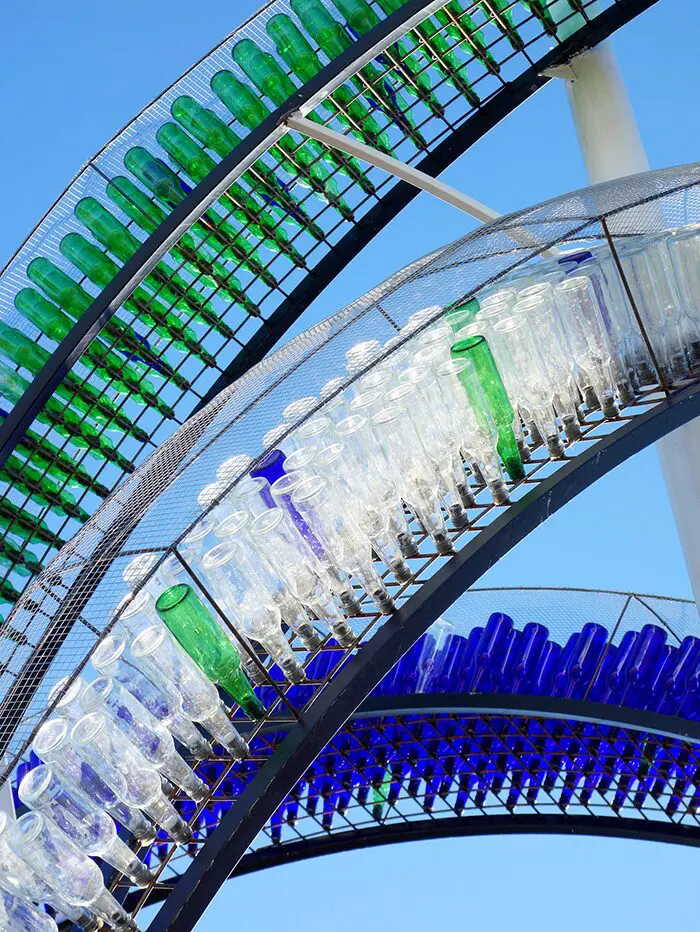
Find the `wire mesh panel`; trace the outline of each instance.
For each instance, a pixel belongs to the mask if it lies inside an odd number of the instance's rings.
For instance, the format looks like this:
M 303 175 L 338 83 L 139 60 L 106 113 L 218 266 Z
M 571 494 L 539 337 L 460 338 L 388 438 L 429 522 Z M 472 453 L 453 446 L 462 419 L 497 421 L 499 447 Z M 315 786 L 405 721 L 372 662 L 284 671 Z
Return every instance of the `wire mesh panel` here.
M 408 199 L 381 173 L 276 127 L 275 114 L 314 95 L 313 118 L 436 173 L 545 81 L 541 69 L 601 38 L 652 2 L 481 3 L 289 2 L 275 1 L 262 9 L 148 107 L 88 163 L 0 275 L 0 337 L 3 428 L 0 478 L 8 498 L 0 508 L 1 599 L 9 606 L 49 557 L 84 523 L 110 491 L 209 398 L 266 353 L 321 289 Z M 241 165 L 245 148 L 258 141 L 257 158 Z M 107 316 L 89 327 L 86 321 L 103 308 Z
M 220 827 L 230 851 L 243 852 L 283 795 L 367 694 L 444 608 L 525 532 L 621 458 L 694 414 L 699 344 L 695 298 L 699 167 L 690 165 L 581 191 L 505 218 L 424 258 L 259 364 L 161 445 L 28 588 L 8 620 L 15 634 L 6 662 L 2 728 L 13 762 L 24 752 L 46 710 L 47 691 L 63 676 L 73 679 L 83 670 L 98 638 L 124 628 L 134 637 L 166 627 L 175 637 L 169 658 L 187 656 L 233 700 L 229 713 L 251 755 L 217 772 L 216 785 L 233 774 L 242 792 Z M 584 623 L 574 639 L 550 635 L 544 679 L 565 698 L 627 704 L 646 710 L 625 678 L 627 667 L 647 676 L 651 647 L 662 660 L 660 684 L 693 681 L 698 639 L 652 606 L 616 597 L 611 627 Z M 206 880 L 212 893 L 226 867 L 205 845 L 176 896 L 188 902 Z M 522 631 L 497 618 L 487 637 L 502 652 L 544 635 L 526 624 Z M 660 687 L 658 711 L 680 716 L 688 698 Z M 440 377 L 450 375 L 449 393 L 431 394 L 424 384 L 436 353 Z M 375 407 L 362 447 L 347 440 L 366 406 Z M 528 354 L 507 335 L 539 321 Z M 204 799 L 180 807 L 189 822 L 202 817 L 212 785 Z M 538 354 L 555 323 L 564 328 L 545 358 Z M 278 726 L 291 726 L 279 748 L 264 737 Z M 669 258 L 681 247 L 686 265 L 671 275 Z M 550 318 L 539 316 L 551 292 L 556 296 Z M 158 677 L 175 668 L 169 662 L 152 668 Z M 668 410 L 680 419 L 654 426 Z M 473 657 L 459 675 L 474 672 Z M 61 702 L 64 684 L 48 704 Z M 330 430 L 324 445 L 314 439 Z
M 592 820 L 602 820 L 608 833 L 698 843 L 697 807 L 700 799 L 696 769 L 696 742 L 623 725 L 630 708 L 663 709 L 697 719 L 699 708 L 691 684 L 675 700 L 652 695 L 662 641 L 680 653 L 680 644 L 645 604 L 649 601 L 692 619 L 693 639 L 700 633 L 697 610 L 692 602 L 626 593 L 585 590 L 487 589 L 467 592 L 389 672 L 348 725 L 333 737 L 286 795 L 235 871 L 246 872 L 295 859 L 379 843 L 491 831 L 594 831 Z M 190 818 L 195 834 L 188 846 L 175 847 L 163 838 L 144 852 L 145 864 L 162 872 L 146 893 L 132 891 L 127 900 L 131 908 L 163 900 L 233 806 L 253 774 L 281 744 L 289 725 L 271 723 L 251 744 L 251 761 L 236 766 L 212 758 L 196 768 L 213 791 L 203 809 L 177 796 L 177 807 Z M 545 694 L 534 696 L 517 667 L 536 667 L 523 648 L 518 663 L 509 665 L 488 631 L 505 627 L 525 638 L 533 625 L 545 630 L 550 643 L 564 648 L 578 640 L 580 651 L 551 678 Z M 582 680 L 576 679 L 577 662 L 586 656 L 585 632 L 594 628 L 604 634 Z M 557 696 L 569 703 L 548 717 L 516 714 L 520 698 L 534 709 Z M 611 663 L 604 672 L 596 662 L 610 651 L 628 668 L 611 693 Z M 621 629 L 636 632 L 636 664 L 629 664 L 618 644 Z M 504 709 L 498 714 L 471 713 L 459 706 L 471 700 L 486 707 L 497 700 Z M 681 721 L 663 714 L 648 721 L 659 730 Z M 635 668 L 646 665 L 641 681 L 630 690 Z M 590 704 L 604 698 L 606 715 Z M 29 769 L 23 764 L 15 778 L 17 785 Z M 647 639 L 651 628 L 660 640 L 655 646 Z M 591 722 L 592 707 L 600 721 Z

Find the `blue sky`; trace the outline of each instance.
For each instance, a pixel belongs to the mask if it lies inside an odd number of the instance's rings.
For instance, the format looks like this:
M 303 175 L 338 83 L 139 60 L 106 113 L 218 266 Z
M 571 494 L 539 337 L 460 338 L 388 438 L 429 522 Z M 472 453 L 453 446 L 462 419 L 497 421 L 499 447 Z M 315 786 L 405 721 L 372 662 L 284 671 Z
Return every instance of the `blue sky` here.
M 203 932 L 230 926 L 272 928 L 271 905 L 284 932 L 321 929 L 340 896 L 343 908 L 333 915 L 334 932 L 365 925 L 374 930 L 401 921 L 407 930 L 488 923 L 493 932 L 513 928 L 576 932 L 592 926 L 644 929 L 691 920 L 687 898 L 672 893 L 695 888 L 700 852 L 648 843 L 562 838 L 505 838 L 415 844 L 327 858 L 239 879 L 222 892 L 198 927 Z M 179 0 L 98 4 L 80 0 L 59 4 L 39 1 L 7 5 L 0 37 L 0 86 L 5 134 L 0 151 L 1 200 L 0 265 L 6 260 L 85 160 L 122 124 L 258 6 L 257 0 L 197 5 Z M 621 467 L 543 525 L 490 572 L 484 583 L 605 587 L 688 596 L 690 588 L 655 452 L 650 449 Z M 700 159 L 700 126 L 695 116 L 695 63 L 700 32 L 700 4 L 695 0 L 662 0 L 614 40 L 653 168 Z M 469 152 L 443 178 L 484 203 L 505 212 L 586 184 L 562 86 L 553 82 Z M 327 316 L 412 259 L 463 234 L 470 226 L 463 215 L 422 195 L 319 299 L 302 322 L 305 327 Z

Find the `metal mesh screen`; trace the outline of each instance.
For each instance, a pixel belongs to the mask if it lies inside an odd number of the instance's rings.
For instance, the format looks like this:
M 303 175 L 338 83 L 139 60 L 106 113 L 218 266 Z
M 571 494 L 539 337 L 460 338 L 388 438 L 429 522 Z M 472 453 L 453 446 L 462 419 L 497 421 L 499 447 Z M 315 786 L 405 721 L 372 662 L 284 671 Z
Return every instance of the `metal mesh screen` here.
M 233 255 L 217 232 L 198 223 L 215 199 L 200 190 L 222 161 L 235 153 L 252 133 L 242 113 L 236 118 L 210 88 L 210 78 L 222 68 L 253 87 L 230 54 L 236 44 L 247 39 L 275 60 L 290 87 L 300 87 L 301 100 L 308 82 L 288 68 L 266 29 L 275 14 L 294 15 L 287 1 L 267 5 L 151 104 L 89 162 L 0 275 L 0 323 L 19 329 L 51 367 L 66 350 L 56 348 L 64 337 L 14 306 L 19 291 L 48 294 L 73 340 L 76 320 L 104 299 L 115 274 L 134 266 L 132 250 L 144 246 L 164 259 L 150 274 L 141 266 L 129 282 L 130 298 L 114 302 L 110 320 L 71 367 L 47 405 L 37 406 L 27 368 L 12 356 L 12 365 L 26 382 L 20 398 L 3 390 L 2 418 L 14 407 L 33 412 L 33 439 L 3 436 L 1 459 L 16 446 L 21 458 L 0 479 L 8 497 L 0 516 L 10 524 L 0 541 L 2 601 L 15 602 L 27 581 L 97 508 L 104 497 L 198 407 L 273 346 L 304 308 L 390 216 L 396 180 L 357 162 L 348 175 L 327 149 L 311 151 L 297 136 L 286 161 L 266 138 L 250 171 L 231 170 L 227 189 L 212 205 L 237 242 Z M 375 45 L 371 62 L 346 68 L 338 79 L 346 82 L 344 108 L 365 107 L 382 132 L 386 149 L 413 164 L 449 144 L 449 161 L 548 79 L 541 76 L 547 65 L 579 48 L 604 14 L 613 13 L 618 25 L 639 11 L 623 0 L 530 5 L 516 1 L 451 5 L 432 2 L 397 11 L 405 26 Z M 235 136 L 229 155 L 182 132 L 211 169 L 204 179 L 172 157 L 157 132 L 174 118 L 170 107 L 183 94 Z M 124 158 L 135 145 L 147 151 L 175 185 L 176 202 L 194 187 L 201 192 L 187 229 L 168 250 L 155 243 L 174 205 L 127 168 Z M 358 37 L 332 1 L 320 4 L 354 49 L 384 25 L 395 0 L 368 4 L 375 27 Z M 122 229 L 117 247 L 75 214 L 86 198 L 106 210 Z M 342 107 L 328 101 L 329 82 L 316 97 L 315 117 L 343 133 L 360 131 Z M 295 174 L 296 147 L 312 159 L 307 172 L 321 171 L 333 196 L 323 196 Z M 27 270 L 36 259 L 50 263 L 52 274 L 64 275 L 63 291 L 47 290 Z M 97 276 L 63 247 L 73 236 L 101 268 Z M 58 483 L 61 502 L 49 508 L 35 489 L 47 480 Z M 324 76 L 336 60 L 308 37 Z M 114 201 L 114 179 L 133 185 L 127 197 Z M 118 413 L 118 422 L 103 423 L 96 415 L 98 406 Z M 19 532 L 24 518 L 35 530 L 30 542 Z M 274 208 L 275 196 L 295 202 L 280 212 Z M 407 25 L 410 13 L 412 25 L 437 30 L 431 38 Z M 469 93 L 452 74 L 455 68 L 469 79 Z M 434 52 L 437 43 L 449 53 L 451 65 Z M 201 248 L 199 256 L 191 254 L 193 230 Z M 61 418 L 74 421 L 68 438 Z M 468 130 L 475 115 L 479 117 L 473 137 Z M 34 469 L 29 491 L 23 480 Z M 57 479 L 55 457 L 63 457 Z M 68 495 L 78 500 L 64 509 Z M 546 17 L 555 14 L 555 29 Z M 89 451 L 82 443 L 89 432 Z
M 120 572 L 132 554 L 149 551 L 163 557 L 201 517 L 195 498 L 202 487 L 214 479 L 216 467 L 230 455 L 246 452 L 256 459 L 263 455 L 262 437 L 292 399 L 318 392 L 330 376 L 342 373 L 344 352 L 358 340 L 370 338 L 385 342 L 398 333 L 413 312 L 434 306 L 436 320 L 447 306 L 479 291 L 517 266 L 533 262 L 548 248 L 604 240 L 603 217 L 616 240 L 700 220 L 700 165 L 657 172 L 578 192 L 511 216 L 450 245 L 405 269 L 330 319 L 298 337 L 255 368 L 166 441 L 134 475 L 130 477 L 27 590 L 8 619 L 15 631 L 26 635 L 26 643 L 4 640 L 2 739 L 13 755 L 20 753 L 45 711 L 47 690 L 62 676 L 73 675 L 84 663 L 96 641 L 113 623 L 115 608 L 127 591 Z M 660 386 L 651 386 L 623 410 L 619 418 L 607 421 L 594 417 L 585 427 L 583 437 L 567 451 L 568 459 L 648 409 L 665 396 Z M 439 560 L 426 544 L 411 582 L 395 588 L 397 604 L 401 604 L 429 577 Z M 525 481 L 512 485 L 511 500 L 516 502 L 531 486 L 564 464 L 545 458 L 534 458 Z M 499 511 L 492 503 L 483 505 L 468 530 L 454 534 L 458 545 L 479 535 Z M 383 620 L 369 610 L 353 624 L 367 638 Z M 420 331 L 401 339 L 419 339 Z M 229 488 L 241 477 L 231 476 Z

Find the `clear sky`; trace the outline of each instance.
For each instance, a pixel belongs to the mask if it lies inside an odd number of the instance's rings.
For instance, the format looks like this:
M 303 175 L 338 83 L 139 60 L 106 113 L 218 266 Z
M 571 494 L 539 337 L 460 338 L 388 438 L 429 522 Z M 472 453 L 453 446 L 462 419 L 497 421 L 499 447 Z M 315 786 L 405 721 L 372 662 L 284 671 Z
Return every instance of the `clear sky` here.
M 576 932 L 592 927 L 649 930 L 693 921 L 687 890 L 695 888 L 700 851 L 646 843 L 569 838 L 514 838 L 504 837 L 407 845 L 321 859 L 235 880 L 221 893 L 198 927 L 201 932 L 237 927 L 305 932 L 323 928 L 332 913 L 333 931 L 388 928 L 399 923 L 407 930 L 471 927 Z M 64 3 L 7 3 L 0 35 L 0 99 L 2 108 L 0 264 L 4 263 L 85 160 L 165 86 L 255 10 L 259 0 L 201 4 L 172 0 L 124 0 L 116 5 L 74 0 Z M 621 467 L 543 525 L 484 578 L 491 585 L 581 585 L 689 596 L 690 588 L 655 453 L 650 449 Z M 661 0 L 614 40 L 653 168 L 700 160 L 700 125 L 696 116 L 698 42 L 700 38 L 699 0 Z M 563 88 L 553 82 L 462 158 L 443 178 L 503 213 L 586 184 Z M 303 319 L 303 328 L 323 318 L 416 257 L 463 234 L 469 227 L 463 215 L 423 195 L 330 287 Z

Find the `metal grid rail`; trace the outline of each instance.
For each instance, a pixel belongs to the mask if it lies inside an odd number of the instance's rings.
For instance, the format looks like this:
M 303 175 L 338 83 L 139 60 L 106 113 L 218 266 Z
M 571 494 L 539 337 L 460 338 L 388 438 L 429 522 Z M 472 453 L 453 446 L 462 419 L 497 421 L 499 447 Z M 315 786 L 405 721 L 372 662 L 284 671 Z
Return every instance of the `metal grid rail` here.
M 2 509 L 2 594 L 11 603 L 60 543 L 71 536 L 111 489 L 214 392 L 232 381 L 267 352 L 322 288 L 414 194 L 370 169 L 354 180 L 335 167 L 328 174 L 351 205 L 350 216 L 340 216 L 332 203 L 319 204 L 305 188 L 298 205 L 310 218 L 288 240 L 301 258 L 291 262 L 286 246 L 259 267 L 245 269 L 237 303 L 226 290 L 228 278 L 212 281 L 201 262 L 192 272 L 191 228 L 211 202 L 219 177 L 227 180 L 221 191 L 244 174 L 247 193 L 264 205 L 267 171 L 282 171 L 263 140 L 274 137 L 278 111 L 245 138 L 155 231 L 102 291 L 69 261 L 63 242 L 88 232 L 72 213 L 86 195 L 109 207 L 137 246 L 145 233 L 128 213 L 142 202 L 128 201 L 119 208 L 105 193 L 123 170 L 120 159 L 128 148 L 144 144 L 160 157 L 167 155 L 154 136 L 172 103 L 185 92 L 211 106 L 229 129 L 235 123 L 220 101 L 202 90 L 216 67 L 232 65 L 228 53 L 234 43 L 248 37 L 277 55 L 263 26 L 275 12 L 289 12 L 285 2 L 266 7 L 154 103 L 88 164 L 0 276 L 0 292 L 9 306 L 20 287 L 36 285 L 25 276 L 29 263 L 41 254 L 69 279 L 71 314 L 81 314 L 55 351 L 57 336 L 48 337 L 14 310 L 2 318 L 52 355 L 0 427 L 0 460 L 6 463 L 6 502 Z M 477 11 L 477 24 L 485 36 L 489 61 L 474 56 L 473 37 L 452 13 L 429 39 L 421 32 L 421 8 L 437 9 L 443 5 L 411 2 L 389 16 L 375 3 L 373 9 L 381 22 L 295 94 L 294 107 L 313 99 L 320 110 L 330 87 L 356 80 L 363 85 L 322 120 L 344 132 L 359 131 L 348 111 L 382 82 L 415 91 L 405 110 L 384 126 L 391 152 L 435 174 L 547 80 L 540 71 L 600 39 L 650 5 L 650 0 L 609 4 L 597 17 L 589 16 L 589 2 L 581 5 L 582 26 L 570 38 L 552 37 L 538 18 L 514 1 L 506 11 L 515 17 L 519 45 L 499 14 L 489 9 Z M 460 56 L 479 104 L 453 88 L 433 47 L 441 39 L 449 43 L 449 53 Z M 226 247 L 211 228 L 202 242 L 210 266 L 220 260 Z M 119 255 L 89 233 L 88 245 L 117 270 Z M 352 62 L 371 48 L 375 86 Z M 183 342 L 162 328 L 176 317 L 190 328 Z M 277 217 L 265 229 L 272 239 L 285 230 L 286 219 Z M 429 78 L 439 105 L 429 105 L 419 87 Z M 229 198 L 220 222 L 232 222 L 240 211 Z M 245 173 L 240 162 L 257 146 L 258 161 Z M 138 187 L 139 196 L 165 215 L 151 193 Z M 309 171 L 327 163 L 329 150 L 314 156 Z M 152 263 L 167 250 L 168 276 Z M 240 275 L 244 260 L 240 256 L 225 273 Z M 422 67 L 412 73 L 406 63 L 423 54 Z M 414 120 L 413 143 L 407 130 L 406 115 Z M 243 231 L 256 224 L 250 213 L 243 220 Z M 66 311 L 66 297 L 48 293 Z M 111 444 L 110 430 L 121 423 L 120 434 Z M 394 40 L 408 35 L 401 52 Z M 416 131 L 424 136 L 424 144 L 415 146 Z M 562 34 L 574 12 L 561 22 Z M 286 78 L 296 78 L 283 62 Z M 126 368 L 134 370 L 123 385 Z M 319 236 L 308 235 L 313 223 Z

